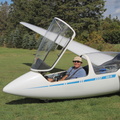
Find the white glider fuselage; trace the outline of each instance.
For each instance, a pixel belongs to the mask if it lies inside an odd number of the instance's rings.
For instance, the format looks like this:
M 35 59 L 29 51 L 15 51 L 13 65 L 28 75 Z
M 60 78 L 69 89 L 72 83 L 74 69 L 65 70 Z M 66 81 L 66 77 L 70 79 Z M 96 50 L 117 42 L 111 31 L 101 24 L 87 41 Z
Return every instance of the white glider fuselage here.
M 97 96 L 101 95 L 114 93 L 119 91 L 120 89 L 120 70 L 119 70 L 116 72 L 100 74 L 96 74 L 94 71 L 92 66 L 90 62 L 89 65 L 89 72 L 87 76 L 85 77 L 74 79 L 56 82 L 50 82 L 41 74 L 40 73 L 31 71 L 21 76 L 7 85 L 3 90 L 4 92 L 12 94 L 17 95 L 35 98 L 46 99 L 63 99 L 80 98 Z M 59 73 L 55 73 L 53 74 L 57 74 Z
M 120 91 L 120 53 L 118 53 L 114 56 L 108 55 L 99 51 L 95 49 L 74 41 L 72 41 L 75 36 L 75 33 L 73 29 L 66 23 L 58 18 L 55 18 L 50 26 L 48 30 L 26 23 L 22 22 L 20 23 L 22 24 L 36 32 L 44 36 L 41 45 L 40 45 L 30 72 L 27 73 L 19 77 L 4 87 L 3 90 L 4 92 L 12 94 L 17 95 L 28 97 L 44 99 L 69 99 L 76 98 L 91 97 L 95 96 L 108 94 L 113 93 Z M 66 49 L 67 49 L 84 58 L 87 60 L 87 76 L 75 79 L 66 80 L 57 82 L 50 82 L 45 78 L 51 76 L 55 77 L 57 76 L 61 76 L 64 72 L 53 73 L 49 75 L 44 75 L 40 73 L 45 72 L 52 70 L 58 62 L 64 53 Z M 54 51 L 58 46 L 59 44 L 62 48 L 59 53 L 60 54 L 57 53 L 55 57 L 52 57 L 53 61 L 48 65 L 50 61 L 46 60 L 51 53 L 50 49 L 52 52 L 55 47 Z M 87 54 L 89 53 L 94 53 L 92 54 Z

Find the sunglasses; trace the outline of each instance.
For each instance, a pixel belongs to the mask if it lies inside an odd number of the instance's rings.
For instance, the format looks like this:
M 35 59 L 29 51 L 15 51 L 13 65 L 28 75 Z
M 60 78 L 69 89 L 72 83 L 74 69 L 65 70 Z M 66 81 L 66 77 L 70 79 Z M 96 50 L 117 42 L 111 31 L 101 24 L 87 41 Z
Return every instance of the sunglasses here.
M 72 61 L 75 63 L 82 63 L 79 61 Z

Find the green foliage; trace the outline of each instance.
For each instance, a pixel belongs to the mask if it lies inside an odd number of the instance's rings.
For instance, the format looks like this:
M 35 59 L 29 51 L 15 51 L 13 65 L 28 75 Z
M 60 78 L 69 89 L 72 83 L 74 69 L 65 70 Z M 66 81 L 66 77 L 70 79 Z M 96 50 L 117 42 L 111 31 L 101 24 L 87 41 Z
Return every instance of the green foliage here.
M 7 21 L 9 12 L 9 6 L 7 2 L 3 3 L 0 3 L 0 35 L 4 35 L 5 34 L 7 29 L 7 23 L 8 25 Z
M 41 40 L 38 38 L 34 37 L 39 35 L 37 34 L 36 34 L 32 31 L 19 24 L 19 22 L 24 21 L 42 27 L 46 29 L 54 17 L 58 17 L 62 19 L 72 26 L 75 31 L 76 31 L 77 35 L 75 39 L 77 41 L 88 45 L 92 47 L 94 47 L 100 50 L 104 47 L 103 46 L 102 43 L 104 39 L 104 42 L 112 44 L 116 44 L 120 43 L 120 21 L 117 17 L 113 19 L 110 16 L 102 20 L 102 16 L 105 11 L 104 5 L 105 1 L 103 0 L 51 0 L 12 0 L 14 4 L 8 5 L 6 1 L 5 3 L 1 3 L 0 10 L 0 22 L 3 24 L 0 24 L 0 46 L 12 47 L 15 48 L 34 49 L 38 47 L 37 43 L 38 44 Z M 98 40 L 97 43 L 96 41 L 92 34 L 96 34 L 95 35 Z M 99 44 L 101 45 L 96 46 L 95 43 Z M 101 41 L 101 43 L 99 42 L 98 41 Z
M 79 34 L 82 36 L 81 32 L 82 33 L 86 32 L 88 34 L 95 30 L 97 30 L 100 24 L 100 19 L 105 10 L 104 7 L 104 1 L 102 0 L 79 0 L 81 1 L 75 0 L 29 0 L 12 0 L 13 2 L 14 3 L 9 6 L 9 12 L 8 16 L 5 16 L 9 19 L 5 19 L 5 22 L 7 22 L 7 30 L 5 30 L 5 36 L 4 34 L 6 45 L 6 46 L 11 47 L 19 47 L 28 48 L 28 46 L 33 46 L 29 49 L 32 49 L 34 44 L 38 42 L 34 40 L 30 40 L 29 43 L 28 40 L 25 40 L 24 36 L 26 36 L 26 33 L 29 33 L 28 37 L 29 39 L 29 35 L 34 35 L 34 33 L 28 29 L 27 29 L 18 23 L 21 21 L 23 21 L 40 26 L 44 28 L 47 28 L 51 21 L 54 17 L 58 17 L 62 19 L 68 23 L 74 28 L 77 33 L 77 36 L 79 36 Z M 15 33 L 16 27 L 20 32 L 21 38 L 24 38 L 25 43 L 20 40 L 19 36 L 20 35 Z M 13 34 L 18 35 L 18 37 L 13 35 Z M 31 45 L 29 45 L 25 42 L 27 42 Z M 4 13 L 5 13 L 5 11 L 1 11 Z M 16 42 L 18 42 L 18 46 L 17 44 Z M 19 38 L 18 39 L 18 40 L 15 39 Z M 23 42 L 23 46 L 22 44 Z
M 29 35 L 28 33 L 24 35 L 22 41 L 22 48 L 27 49 L 36 49 L 37 47 L 36 48 L 37 42 L 35 39 L 35 35 Z
M 29 45 L 29 34 L 25 34 L 23 37 L 22 42 L 22 47 L 23 49 L 27 49 Z
M 89 32 L 94 31 L 92 30 L 97 30 L 99 25 L 100 25 L 100 19 L 105 10 L 104 7 L 104 1 L 99 0 L 95 1 L 97 0 L 82 0 L 78 1 L 74 0 L 64 0 L 64 2 L 60 4 L 57 7 L 56 5 L 57 16 L 68 22 L 75 30 L 77 34 L 79 34 L 87 30 Z
M 21 40 L 22 41 L 19 29 L 17 27 L 16 30 L 12 31 L 11 34 L 10 34 L 6 37 L 5 44 L 7 47 L 16 48 L 21 48 L 21 42 L 22 44 Z
M 103 35 L 104 40 L 108 43 L 115 44 L 116 44 L 120 43 L 120 29 L 118 30 L 117 28 L 116 30 L 106 31 Z
M 106 18 L 105 20 L 101 22 L 101 27 L 103 31 L 102 30 L 103 34 L 103 38 L 105 42 L 113 44 L 117 44 L 120 43 L 120 21 L 116 18 L 117 19 Z
M 3 46 L 4 44 L 4 37 L 5 36 L 1 35 L 0 40 L 0 46 Z
M 30 38 L 29 43 L 29 49 L 35 49 L 36 47 L 36 41 L 34 36 L 33 34 Z
M 120 44 L 115 44 L 105 43 L 103 48 L 102 51 L 109 51 L 120 52 Z
M 100 33 L 95 31 L 91 33 L 90 33 L 88 38 L 86 44 L 87 45 L 91 47 L 95 48 L 101 51 L 103 48 L 105 43 Z

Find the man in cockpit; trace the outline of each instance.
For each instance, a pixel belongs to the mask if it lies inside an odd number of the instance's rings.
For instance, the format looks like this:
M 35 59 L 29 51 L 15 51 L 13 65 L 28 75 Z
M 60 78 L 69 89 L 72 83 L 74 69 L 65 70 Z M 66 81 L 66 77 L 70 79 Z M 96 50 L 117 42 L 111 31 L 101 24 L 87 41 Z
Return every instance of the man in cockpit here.
M 86 71 L 82 68 L 81 64 L 82 66 L 82 58 L 78 56 L 76 56 L 73 60 L 73 62 L 74 66 L 69 68 L 67 71 L 66 75 L 63 77 L 61 77 L 63 78 L 57 81 L 61 81 L 65 80 L 78 78 L 86 76 Z M 48 81 L 53 82 L 54 82 L 54 80 L 50 78 L 48 78 Z

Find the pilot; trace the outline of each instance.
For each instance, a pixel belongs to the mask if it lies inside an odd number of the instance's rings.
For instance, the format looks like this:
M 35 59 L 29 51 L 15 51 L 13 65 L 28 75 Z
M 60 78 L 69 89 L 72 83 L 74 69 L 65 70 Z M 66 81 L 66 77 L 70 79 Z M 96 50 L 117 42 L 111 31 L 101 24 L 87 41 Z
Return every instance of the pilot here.
M 82 58 L 78 56 L 76 56 L 73 60 L 73 62 L 74 66 L 69 68 L 67 71 L 66 75 L 63 77 L 61 77 L 63 78 L 57 81 L 64 81 L 65 80 L 78 78 L 86 76 L 86 71 L 82 68 L 81 64 L 82 66 Z M 54 82 L 54 80 L 50 78 L 48 78 L 48 81 L 53 82 Z

